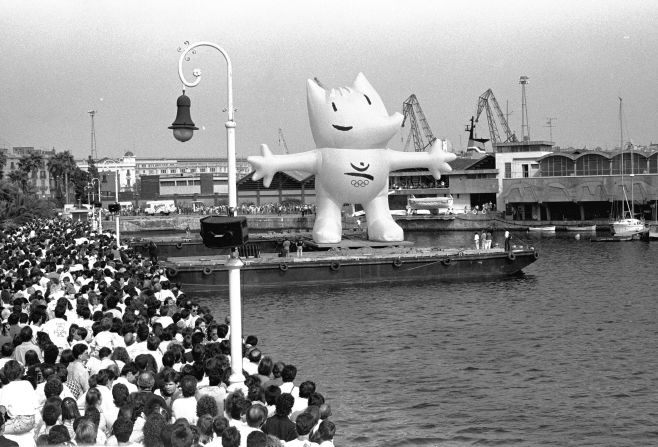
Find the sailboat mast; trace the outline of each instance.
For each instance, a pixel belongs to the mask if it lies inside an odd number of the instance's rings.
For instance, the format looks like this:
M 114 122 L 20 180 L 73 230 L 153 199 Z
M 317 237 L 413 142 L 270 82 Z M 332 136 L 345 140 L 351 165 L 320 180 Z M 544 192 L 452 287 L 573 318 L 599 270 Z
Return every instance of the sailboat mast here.
M 624 161 L 623 154 L 624 156 L 623 133 L 622 108 L 622 98 L 618 96 L 619 100 L 619 111 L 620 133 L 620 157 L 621 183 L 623 196 L 621 205 L 622 215 L 621 217 L 624 218 L 625 214 L 625 208 L 624 204 L 627 200 L 624 180 Z
M 635 218 L 634 207 L 634 183 L 633 185 L 634 177 L 634 162 L 633 158 L 634 152 L 634 146 L 631 142 L 630 144 L 631 152 L 631 172 L 630 176 L 631 186 L 631 218 Z

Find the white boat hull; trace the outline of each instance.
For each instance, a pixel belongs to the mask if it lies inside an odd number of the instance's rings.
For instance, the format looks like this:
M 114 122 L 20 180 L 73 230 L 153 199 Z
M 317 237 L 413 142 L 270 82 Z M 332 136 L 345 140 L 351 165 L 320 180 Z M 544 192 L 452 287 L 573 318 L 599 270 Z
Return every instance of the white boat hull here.
M 529 231 L 538 232 L 555 232 L 556 230 L 556 226 L 544 226 L 542 227 L 529 227 Z
M 633 218 L 628 218 L 622 219 L 616 221 L 611 224 L 611 231 L 613 235 L 618 236 L 632 235 L 640 233 L 646 230 L 646 228 L 644 224 L 641 220 Z

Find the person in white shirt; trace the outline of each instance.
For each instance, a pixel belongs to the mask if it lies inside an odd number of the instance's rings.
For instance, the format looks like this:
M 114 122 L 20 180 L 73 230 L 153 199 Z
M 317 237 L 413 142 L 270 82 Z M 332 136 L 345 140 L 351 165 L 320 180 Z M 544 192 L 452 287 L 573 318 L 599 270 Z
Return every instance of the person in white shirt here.
M 335 424 L 328 420 L 323 420 L 320 424 L 316 434 L 313 438 L 318 443 L 320 447 L 334 447 L 333 439 L 335 434 Z
M 242 425 L 236 425 L 236 427 L 240 433 L 240 447 L 246 447 L 249 434 L 255 431 L 261 431 L 260 428 L 264 423 L 267 418 L 267 410 L 263 405 L 257 404 L 253 404 L 246 410 L 245 417 L 246 424 Z
M 133 361 L 136 357 L 141 354 L 146 354 L 150 353 L 147 347 L 147 342 L 149 335 L 149 327 L 144 324 L 140 324 L 136 330 L 136 335 L 137 341 L 126 348 L 128 353 Z
M 309 441 L 310 433 L 315 424 L 315 419 L 313 415 L 309 413 L 302 413 L 297 418 L 295 423 L 298 436 L 297 439 L 292 440 L 285 443 L 285 447 L 317 447 L 319 444 Z
M 135 383 L 137 379 L 138 373 L 138 369 L 135 364 L 131 362 L 124 365 L 121 370 L 121 376 L 116 379 L 113 383 L 113 387 L 114 385 L 121 384 L 125 385 L 130 393 L 139 391 L 137 386 Z
M 101 331 L 93 339 L 90 346 L 93 350 L 97 350 L 104 346 L 113 349 L 118 346 L 122 346 L 125 347 L 125 343 L 123 337 L 116 333 L 110 332 L 112 325 L 112 319 L 108 317 L 104 317 L 101 321 Z
M 196 413 L 197 401 L 195 396 L 197 385 L 197 381 L 195 377 L 186 374 L 180 381 L 180 386 L 183 397 L 175 400 L 172 404 L 172 415 L 174 419 L 185 418 L 191 425 L 195 425 L 198 418 Z
M 297 370 L 294 365 L 285 365 L 281 373 L 281 378 L 283 382 L 279 387 L 282 393 L 290 393 L 296 400 L 299 396 L 299 387 L 295 386 L 293 382 L 296 378 Z
M 49 335 L 52 342 L 61 350 L 68 348 L 68 344 L 67 340 L 71 323 L 64 319 L 66 313 L 67 307 L 65 304 L 59 304 L 55 307 L 54 316 L 55 318 L 49 320 L 41 326 L 41 331 Z

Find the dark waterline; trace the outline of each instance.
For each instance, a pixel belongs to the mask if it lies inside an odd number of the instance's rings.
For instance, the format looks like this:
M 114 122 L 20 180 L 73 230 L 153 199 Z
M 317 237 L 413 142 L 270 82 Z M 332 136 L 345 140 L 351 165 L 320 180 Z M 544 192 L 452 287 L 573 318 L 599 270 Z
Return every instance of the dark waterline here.
M 656 281 L 658 244 L 638 242 L 616 243 L 590 243 L 585 236 L 579 242 L 571 235 L 544 237 L 515 232 L 514 241 L 539 248 L 540 259 L 526 269 L 522 277 L 474 283 L 441 283 L 412 286 L 298 290 L 243 297 L 244 334 L 257 334 L 264 352 L 298 367 L 298 382 L 312 379 L 331 404 L 337 429 L 336 445 L 380 446 L 433 445 L 653 445 L 658 438 L 656 430 L 658 363 L 654 354 L 658 327 L 656 323 Z M 419 245 L 472 246 L 471 232 L 408 233 L 406 237 Z M 228 312 L 228 297 L 209 294 L 199 297 L 220 319 Z M 494 234 L 497 243 L 503 234 Z

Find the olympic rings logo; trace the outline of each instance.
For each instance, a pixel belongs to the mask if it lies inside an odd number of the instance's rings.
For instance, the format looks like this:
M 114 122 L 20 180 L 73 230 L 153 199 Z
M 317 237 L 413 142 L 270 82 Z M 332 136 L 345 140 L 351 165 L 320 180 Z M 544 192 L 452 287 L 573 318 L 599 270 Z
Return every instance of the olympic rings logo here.
M 365 187 L 371 182 L 368 180 L 352 180 L 351 183 L 352 186 L 359 187 Z

